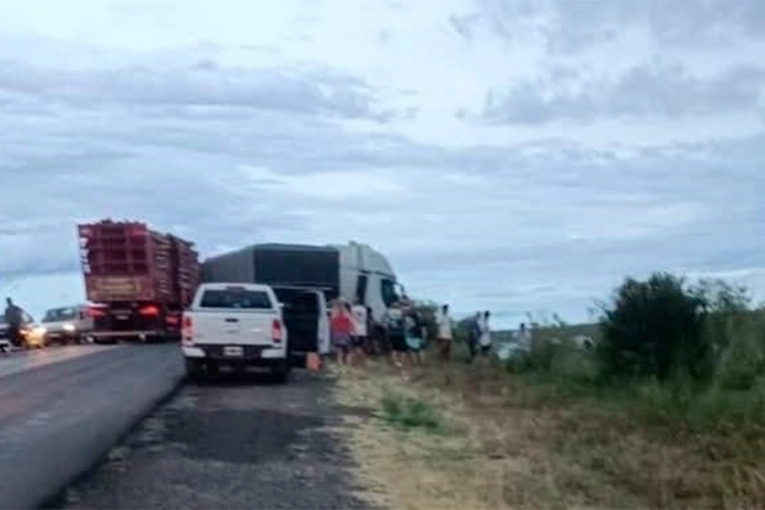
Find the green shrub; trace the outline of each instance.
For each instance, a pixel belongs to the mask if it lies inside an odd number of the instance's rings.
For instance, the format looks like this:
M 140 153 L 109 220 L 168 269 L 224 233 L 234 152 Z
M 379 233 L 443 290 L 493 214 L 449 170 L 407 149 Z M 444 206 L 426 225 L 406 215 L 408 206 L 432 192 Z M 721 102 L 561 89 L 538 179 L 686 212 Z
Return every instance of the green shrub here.
M 747 390 L 755 386 L 765 371 L 765 321 L 753 313 L 728 316 L 725 321 L 724 336 L 725 345 L 719 352 L 715 375 L 717 384 L 724 389 Z M 718 338 L 715 343 L 720 346 L 723 342 Z
M 661 425 L 681 423 L 694 430 L 699 431 L 714 429 L 723 429 L 736 430 L 745 425 L 765 422 L 765 385 L 762 380 L 748 390 L 742 391 L 726 389 L 716 384 L 702 389 L 683 381 L 659 382 L 655 380 L 644 382 L 636 387 L 636 397 L 631 404 L 633 411 L 641 418 Z
M 518 373 L 534 373 L 545 374 L 578 382 L 592 382 L 598 377 L 598 370 L 597 361 L 592 351 L 576 345 L 573 340 L 565 337 L 550 338 L 543 337 L 534 337 L 528 350 L 514 352 L 506 363 L 506 369 L 511 372 Z
M 686 287 L 682 279 L 663 273 L 656 273 L 644 282 L 628 278 L 617 290 L 611 307 L 604 310 L 604 315 L 601 321 L 602 339 L 598 346 L 603 374 L 613 377 L 653 377 L 663 380 L 683 374 L 696 379 L 707 379 L 713 371 L 712 347 L 704 331 L 706 304 L 703 298 Z
M 420 428 L 432 432 L 443 430 L 443 425 L 441 417 L 432 406 L 422 400 L 407 398 L 392 394 L 386 394 L 382 399 L 381 405 L 382 409 L 381 416 L 383 420 L 391 425 L 406 429 L 415 428 Z

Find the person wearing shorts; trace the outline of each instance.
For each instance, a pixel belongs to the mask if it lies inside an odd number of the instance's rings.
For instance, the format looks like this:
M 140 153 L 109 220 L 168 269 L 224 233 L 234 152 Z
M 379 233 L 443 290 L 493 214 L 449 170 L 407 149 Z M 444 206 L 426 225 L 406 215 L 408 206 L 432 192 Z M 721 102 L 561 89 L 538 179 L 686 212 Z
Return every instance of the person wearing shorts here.
M 404 312 L 400 303 L 394 303 L 386 312 L 384 321 L 387 335 L 391 348 L 391 355 L 394 366 L 403 367 L 406 354 L 409 349 L 406 341 L 404 320 L 405 322 Z
M 482 316 L 479 325 L 479 333 L 480 331 L 479 342 L 481 352 L 484 356 L 488 356 L 492 349 L 491 329 L 489 324 L 490 316 L 490 311 L 485 311 Z
M 405 339 L 408 349 L 410 360 L 412 364 L 422 365 L 423 360 L 422 355 L 422 351 L 424 347 L 424 343 L 423 326 L 417 311 L 412 309 L 406 313 L 405 322 Z
M 337 362 L 341 365 L 347 364 L 350 358 L 352 346 L 352 341 L 353 323 L 352 318 L 345 303 L 338 302 L 335 305 L 331 316 L 330 327 L 332 342 L 337 358 Z
M 366 353 L 366 349 L 368 341 L 368 307 L 357 301 L 349 310 L 353 320 L 352 352 L 353 359 L 358 359 L 361 364 L 364 364 Z
M 451 348 L 453 336 L 453 323 L 449 313 L 449 306 L 445 304 L 436 318 L 438 333 L 438 340 L 441 359 L 444 361 L 448 361 L 451 354 Z

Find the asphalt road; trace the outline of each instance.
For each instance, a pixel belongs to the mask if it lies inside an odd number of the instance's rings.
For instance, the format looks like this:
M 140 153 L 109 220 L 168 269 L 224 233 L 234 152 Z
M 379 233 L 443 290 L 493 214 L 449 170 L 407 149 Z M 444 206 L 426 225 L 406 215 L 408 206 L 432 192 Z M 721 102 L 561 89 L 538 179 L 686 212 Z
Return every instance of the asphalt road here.
M 335 427 L 339 422 L 338 412 L 326 400 L 328 384 L 326 378 L 297 370 L 287 385 L 272 384 L 258 379 L 225 379 L 197 385 L 187 385 L 169 402 L 152 415 L 118 447 L 112 450 L 107 461 L 87 478 L 69 488 L 59 507 L 70 509 L 101 508 L 186 508 L 190 509 L 237 508 L 259 509 L 292 508 L 298 509 L 361 508 L 369 507 L 354 495 L 353 466 Z
M 162 400 L 176 388 L 183 375 L 182 359 L 176 344 L 107 347 L 79 346 L 0 356 L 0 508 L 35 508 L 61 489 L 74 477 L 86 471 Z

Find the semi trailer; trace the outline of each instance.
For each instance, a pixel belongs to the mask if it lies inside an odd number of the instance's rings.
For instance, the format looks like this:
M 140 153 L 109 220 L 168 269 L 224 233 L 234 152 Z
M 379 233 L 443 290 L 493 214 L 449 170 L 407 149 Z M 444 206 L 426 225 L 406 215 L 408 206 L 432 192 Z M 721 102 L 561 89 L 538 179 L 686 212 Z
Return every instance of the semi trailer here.
M 95 343 L 111 343 L 121 340 L 134 340 L 147 341 L 180 339 L 182 311 L 191 303 L 200 279 L 199 257 L 192 243 L 176 236 L 151 230 L 145 223 L 132 221 L 116 222 L 108 219 L 96 223 L 82 224 L 77 226 L 82 268 L 87 298 L 90 302 L 89 312 L 93 322 L 89 336 Z

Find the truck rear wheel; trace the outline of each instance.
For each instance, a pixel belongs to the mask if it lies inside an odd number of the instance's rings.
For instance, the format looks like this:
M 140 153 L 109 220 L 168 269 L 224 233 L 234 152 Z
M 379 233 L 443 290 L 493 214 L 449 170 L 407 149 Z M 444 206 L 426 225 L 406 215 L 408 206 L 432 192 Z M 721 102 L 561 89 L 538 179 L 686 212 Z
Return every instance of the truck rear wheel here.
M 271 370 L 271 374 L 274 381 L 280 384 L 283 384 L 288 382 L 291 369 L 291 364 L 289 360 L 285 360 L 285 361 L 274 366 Z
M 203 372 L 203 367 L 202 363 L 198 360 L 194 359 L 186 359 L 185 362 L 186 371 L 186 375 L 188 380 L 193 382 L 199 380 Z

